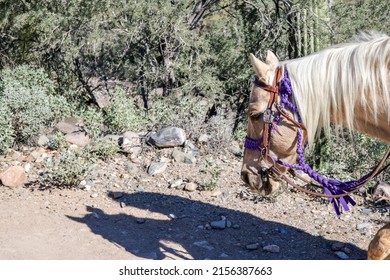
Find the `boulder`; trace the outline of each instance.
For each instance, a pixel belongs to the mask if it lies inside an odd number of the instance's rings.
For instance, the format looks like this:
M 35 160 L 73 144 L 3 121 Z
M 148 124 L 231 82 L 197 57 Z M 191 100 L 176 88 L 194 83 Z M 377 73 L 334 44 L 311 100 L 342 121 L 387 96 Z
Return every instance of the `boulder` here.
M 24 185 L 27 181 L 26 173 L 24 168 L 20 166 L 13 166 L 11 167 L 10 167 L 2 173 L 0 174 L 0 178 L 3 185 L 9 187 L 20 187 Z
M 147 141 L 150 144 L 160 148 L 174 147 L 181 146 L 185 143 L 186 139 L 186 135 L 183 129 L 175 127 L 167 127 L 160 130 L 156 133 L 151 134 Z
M 84 123 L 82 119 L 71 117 L 67 118 L 66 118 L 57 124 L 56 127 L 57 130 L 63 133 L 68 134 L 81 131 L 84 126 Z
M 78 146 L 83 148 L 84 147 L 91 143 L 91 137 L 85 132 L 79 131 L 81 132 L 76 132 L 65 135 L 65 138 L 69 143 L 74 144 Z

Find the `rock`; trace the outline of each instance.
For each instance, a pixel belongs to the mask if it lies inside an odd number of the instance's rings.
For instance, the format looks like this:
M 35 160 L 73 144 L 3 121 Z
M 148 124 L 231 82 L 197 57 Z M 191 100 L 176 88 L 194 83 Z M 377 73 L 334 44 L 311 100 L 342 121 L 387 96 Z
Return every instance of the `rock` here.
M 192 164 L 196 163 L 196 159 L 192 154 L 188 154 L 180 151 L 176 149 L 172 152 L 172 158 L 177 162 L 181 162 L 189 164 Z
M 5 154 L 5 156 L 7 159 L 16 161 L 22 158 L 22 156 L 23 156 L 21 152 L 16 151 L 12 149 L 8 149 Z
M 141 139 L 140 135 L 134 132 L 128 131 L 123 134 L 123 136 L 119 138 L 119 143 L 121 147 L 123 152 L 131 154 L 138 156 L 142 151 L 142 147 Z
M 149 175 L 154 175 L 162 173 L 167 169 L 167 163 L 163 162 L 154 162 L 150 164 L 147 171 Z
M 107 107 L 111 104 L 111 100 L 110 96 L 107 91 L 99 91 L 95 90 L 93 93 L 94 100 L 99 107 L 99 108 L 103 108 L 102 109 Z
M 110 194 L 110 198 L 111 197 L 114 199 L 118 199 L 122 197 L 123 197 L 123 193 L 121 192 L 111 192 Z
M 126 207 L 126 203 L 124 202 L 120 202 L 120 206 L 121 208 L 125 208 Z
M 378 182 L 376 186 L 374 187 L 373 196 L 372 196 L 374 200 L 379 201 L 385 200 L 390 202 L 390 184 L 386 182 Z
M 372 209 L 369 209 L 366 208 L 362 209 L 360 213 L 363 215 L 368 215 L 372 214 Z
M 336 253 L 335 251 L 336 256 L 340 258 L 341 259 L 345 260 L 349 259 L 349 256 L 345 253 L 341 251 L 337 251 Z
M 184 145 L 184 149 L 185 153 L 187 153 L 193 156 L 194 157 L 195 157 L 199 155 L 199 151 L 198 149 L 191 141 L 187 140 Z
M 234 155 L 240 157 L 243 155 L 243 152 L 239 146 L 239 144 L 235 141 L 233 141 L 230 146 L 229 151 Z
M 135 221 L 139 224 L 142 224 L 146 222 L 147 221 L 143 218 L 139 218 Z
M 92 198 L 97 198 L 98 197 L 98 193 L 94 193 L 89 196 Z
M 20 166 L 12 166 L 7 169 L 2 173 L 0 174 L 0 178 L 3 185 L 9 187 L 13 188 L 14 187 L 20 187 L 24 185 L 27 181 L 26 173 L 24 168 Z
M 192 192 L 196 191 L 198 186 L 196 183 L 192 182 L 185 184 L 184 189 L 185 191 Z
M 183 183 L 183 180 L 181 179 L 177 179 L 170 183 L 169 188 L 176 188 L 180 187 Z
M 126 171 L 129 173 L 127 174 L 134 175 L 136 174 L 139 173 L 139 170 L 137 166 L 130 164 L 129 163 L 126 167 Z
M 280 251 L 280 247 L 276 245 L 267 245 L 263 247 L 263 250 L 268 252 L 275 253 L 279 253 Z
M 248 250 L 257 250 L 259 247 L 259 243 L 252 243 L 254 244 L 250 244 L 246 245 L 245 249 L 246 248 Z
M 214 229 L 225 229 L 226 227 L 226 220 L 224 219 L 222 220 L 216 221 L 212 221 L 210 224 L 210 226 Z
M 206 134 L 201 134 L 198 138 L 198 140 L 196 140 L 200 143 L 204 143 L 203 144 L 208 142 L 209 136 Z
M 156 133 L 151 134 L 147 141 L 149 144 L 162 148 L 173 147 L 182 146 L 186 140 L 186 136 L 184 130 L 180 128 L 174 127 L 168 127 L 160 130 Z
M 334 251 L 341 251 L 344 247 L 346 245 L 340 242 L 336 242 L 334 243 L 333 243 L 331 248 L 333 252 Z
M 214 247 L 210 245 L 207 241 L 197 241 L 199 242 L 194 242 L 193 245 L 209 250 L 209 251 L 214 250 Z
M 56 127 L 57 130 L 66 134 L 68 134 L 76 132 L 80 132 L 84 126 L 84 124 L 83 120 L 78 118 L 70 117 L 71 118 L 66 118 L 57 124 Z
M 40 146 L 47 146 L 50 141 L 50 139 L 45 135 L 40 135 L 38 139 L 37 144 Z
M 70 143 L 78 146 L 83 148 L 84 147 L 91 143 L 91 139 L 89 135 L 85 132 L 76 132 L 69 134 L 65 135 L 66 140 Z
M 357 224 L 356 229 L 360 231 L 361 232 L 366 233 L 372 229 L 372 225 L 370 223 L 366 222 L 362 222 L 362 223 Z

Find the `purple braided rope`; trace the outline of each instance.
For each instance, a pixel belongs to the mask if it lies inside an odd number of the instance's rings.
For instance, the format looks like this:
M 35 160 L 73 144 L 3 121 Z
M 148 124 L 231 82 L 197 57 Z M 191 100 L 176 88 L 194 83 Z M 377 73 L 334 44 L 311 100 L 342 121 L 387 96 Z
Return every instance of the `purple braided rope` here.
M 360 179 L 346 182 L 342 182 L 334 179 L 329 179 L 319 174 L 308 165 L 305 162 L 305 157 L 304 155 L 307 142 L 303 145 L 302 129 L 298 129 L 297 136 L 297 148 L 296 152 L 298 153 L 297 164 L 291 164 L 284 162 L 277 158 L 273 158 L 277 163 L 286 167 L 303 171 L 320 184 L 322 185 L 325 194 L 330 195 L 340 195 L 353 190 L 368 178 L 370 177 L 374 170 L 361 178 Z M 279 85 L 279 93 L 281 101 L 280 106 L 283 108 L 288 108 L 297 115 L 299 123 L 302 123 L 298 108 L 293 101 L 293 92 L 287 70 L 285 67 L 284 72 L 284 76 Z M 330 201 L 334 208 L 337 215 L 341 215 L 341 206 L 345 211 L 349 210 L 348 204 L 355 205 L 356 203 L 348 194 L 347 196 L 336 198 L 329 198 Z M 256 140 L 245 136 L 245 141 L 244 146 L 246 149 L 264 151 L 260 146 L 261 140 Z M 280 113 L 275 118 L 271 128 L 271 133 L 274 127 L 276 127 L 280 120 Z

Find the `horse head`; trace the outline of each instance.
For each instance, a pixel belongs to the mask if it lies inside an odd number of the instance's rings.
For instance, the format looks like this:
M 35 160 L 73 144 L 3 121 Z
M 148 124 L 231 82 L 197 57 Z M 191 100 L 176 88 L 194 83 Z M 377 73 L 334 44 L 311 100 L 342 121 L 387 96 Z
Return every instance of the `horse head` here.
M 297 157 L 298 127 L 292 122 L 294 118 L 294 112 L 287 108 L 282 109 L 286 116 L 280 114 L 280 97 L 277 89 L 283 69 L 279 67 L 279 61 L 275 55 L 270 51 L 267 52 L 266 63 L 261 61 L 251 54 L 250 60 L 256 75 L 254 79 L 253 85 L 249 100 L 249 106 L 247 111 L 248 117 L 248 124 L 241 176 L 242 180 L 248 184 L 252 192 L 268 195 L 272 193 L 278 189 L 280 185 L 280 179 L 270 169 L 275 166 L 280 172 L 286 172 L 288 168 L 278 163 L 280 161 L 291 164 L 295 162 Z M 273 97 L 274 101 L 270 102 Z M 276 73 L 280 70 L 280 74 Z M 307 135 L 303 135 L 304 139 Z

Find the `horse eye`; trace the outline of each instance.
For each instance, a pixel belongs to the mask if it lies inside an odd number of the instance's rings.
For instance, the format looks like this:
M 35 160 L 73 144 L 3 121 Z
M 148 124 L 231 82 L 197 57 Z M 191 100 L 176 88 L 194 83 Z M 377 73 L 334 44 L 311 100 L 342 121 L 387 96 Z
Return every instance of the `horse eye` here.
M 253 119 L 257 119 L 261 117 L 262 115 L 262 113 L 250 113 L 249 116 Z

